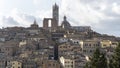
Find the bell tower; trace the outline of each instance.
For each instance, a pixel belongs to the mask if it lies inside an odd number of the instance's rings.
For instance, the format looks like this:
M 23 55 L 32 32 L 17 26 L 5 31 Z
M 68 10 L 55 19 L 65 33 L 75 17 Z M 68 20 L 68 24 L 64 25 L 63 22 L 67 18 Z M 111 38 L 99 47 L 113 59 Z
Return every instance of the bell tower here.
M 45 29 L 49 29 L 49 24 L 52 26 L 50 26 L 51 30 L 55 31 L 58 27 L 59 19 L 59 7 L 55 2 L 55 5 L 53 5 L 52 10 L 52 18 L 44 18 L 43 23 L 43 28 Z M 52 22 L 49 22 L 50 21 Z M 50 23 L 51 23 L 52 24 L 50 24 Z
M 52 15 L 53 19 L 57 20 L 56 21 L 57 24 L 59 21 L 59 7 L 55 2 L 55 6 L 54 4 L 53 7 L 52 13 L 53 11 Z

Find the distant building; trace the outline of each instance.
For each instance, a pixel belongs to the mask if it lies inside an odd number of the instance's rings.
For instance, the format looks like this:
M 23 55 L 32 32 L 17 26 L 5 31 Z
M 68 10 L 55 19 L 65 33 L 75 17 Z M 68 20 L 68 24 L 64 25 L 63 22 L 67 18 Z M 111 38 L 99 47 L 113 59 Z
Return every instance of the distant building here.
M 0 68 L 5 68 L 6 64 L 6 57 L 7 57 L 4 52 L 0 52 Z
M 112 42 L 109 40 L 102 40 L 101 43 L 101 48 L 104 48 L 111 47 Z
M 39 34 L 40 30 L 40 29 L 36 21 L 36 19 L 32 25 L 31 23 L 31 26 L 25 30 L 30 34 L 28 35 L 34 35 Z
M 54 60 L 47 60 L 43 61 L 43 67 L 41 68 L 60 68 L 60 65 L 58 61 Z
M 56 32 L 52 32 L 54 33 L 51 33 L 52 40 L 58 40 L 59 38 L 63 38 L 64 37 L 64 33 Z
M 57 41 L 60 43 L 63 43 L 68 42 L 69 39 L 67 38 L 61 38 Z
M 11 61 L 11 68 L 24 68 L 22 66 L 22 62 L 16 61 Z
M 85 41 L 80 41 L 80 45 L 82 49 L 83 54 L 88 56 L 92 56 L 96 49 L 97 48 L 101 48 L 100 43 L 100 41 L 98 40 L 83 40 Z
M 5 37 L 0 37 L 0 42 L 5 42 Z
M 73 46 L 69 43 L 64 43 L 58 46 L 58 53 L 59 57 L 63 56 L 64 55 L 69 55 L 69 57 L 72 53 L 73 54 L 75 53 L 72 51 L 74 46 Z
M 64 68 L 75 68 L 75 61 L 74 60 L 69 58 L 70 57 L 60 57 L 59 59 L 61 64 L 63 67 Z
M 9 41 L 5 42 L 1 48 L 1 52 L 4 52 L 6 56 L 14 56 L 16 53 L 18 46 L 17 48 L 18 43 L 14 41 Z
M 114 41 L 106 40 L 102 40 L 101 43 L 101 48 L 116 48 L 118 44 L 118 42 Z
M 82 32 L 91 31 L 91 27 L 89 26 L 72 26 L 72 28 L 78 31 Z
M 53 19 L 55 19 L 57 24 L 58 22 L 59 24 L 59 7 L 55 2 L 55 5 L 53 5 L 53 9 L 52 13 L 53 11 L 52 15 Z
M 36 29 L 40 28 L 39 27 L 35 19 L 33 24 L 31 24 L 31 28 Z
M 23 64 L 23 68 L 36 68 L 37 67 L 36 63 L 32 60 L 30 59 L 28 59 L 24 61 Z
M 5 59 L 1 58 L 3 59 L 0 58 L 0 68 L 5 68 L 6 67 L 6 63 Z

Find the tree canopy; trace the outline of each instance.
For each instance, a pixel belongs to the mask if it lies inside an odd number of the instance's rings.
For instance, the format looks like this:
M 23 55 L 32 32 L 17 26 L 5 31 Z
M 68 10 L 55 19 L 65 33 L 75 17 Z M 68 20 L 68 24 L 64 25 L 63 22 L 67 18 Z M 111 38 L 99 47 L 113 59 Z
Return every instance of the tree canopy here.
M 96 49 L 96 50 L 93 55 L 90 59 L 90 60 L 86 65 L 84 68 L 107 68 L 107 60 L 104 53 L 101 53 L 99 49 Z

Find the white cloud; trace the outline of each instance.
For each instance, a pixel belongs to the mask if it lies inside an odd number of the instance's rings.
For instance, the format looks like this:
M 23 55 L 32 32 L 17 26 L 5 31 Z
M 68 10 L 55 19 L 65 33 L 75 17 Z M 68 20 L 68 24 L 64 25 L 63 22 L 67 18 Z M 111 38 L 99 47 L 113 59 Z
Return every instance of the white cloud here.
M 112 12 L 116 12 L 115 13 L 120 15 L 120 5 L 119 5 L 116 3 L 114 3 L 113 6 L 112 10 L 114 11 Z
M 7 17 L 8 16 L 3 16 L 1 20 L 1 25 L 5 27 L 16 26 L 20 25 L 19 24 L 18 22 L 13 19 L 13 18 L 9 16 Z
M 52 16 L 52 10 L 44 11 L 46 10 L 40 10 L 42 11 L 37 11 L 36 10 L 35 15 L 42 19 L 45 18 L 51 18 Z
M 41 0 L 33 0 L 33 4 L 38 5 L 43 1 Z
M 0 0 L 0 8 L 1 8 L 3 4 L 4 6 L 4 0 Z
M 49 6 L 53 6 L 51 5 L 55 3 L 55 0 L 33 0 L 33 4 L 37 6 L 46 7 L 48 8 Z
M 31 23 L 35 20 L 34 19 L 36 18 L 31 15 L 25 13 L 17 9 L 13 9 L 11 12 L 11 16 L 18 22 L 21 24 L 19 25 L 29 26 L 30 24 Z
M 1 16 L 0 19 L 1 17 L 0 22 L 1 22 L 0 26 L 3 27 L 16 26 L 22 26 L 29 27 L 30 25 L 31 24 L 35 21 L 33 20 L 37 20 L 38 24 L 42 25 L 41 24 L 41 19 L 39 17 L 29 14 L 26 13 L 21 11 L 22 10 L 19 10 L 15 8 L 16 9 L 13 9 L 10 13 L 12 14 L 5 16 Z
M 74 0 L 76 1 L 70 0 L 62 0 L 61 9 L 63 14 L 64 12 L 65 16 L 66 14 L 70 20 L 72 25 L 87 25 L 93 27 L 91 28 L 95 28 L 92 30 L 96 30 L 98 32 L 107 33 L 109 30 L 109 33 L 116 35 L 115 33 L 115 32 L 118 33 L 117 35 L 120 34 L 119 29 L 120 31 L 120 27 L 117 25 L 120 25 L 120 11 L 119 13 L 120 9 L 120 0 Z M 115 28 L 111 28 L 111 26 L 113 27 L 117 27 Z
M 103 19 L 105 16 L 105 15 L 101 13 L 94 10 L 94 8 L 90 8 L 92 7 L 88 4 L 84 4 L 82 3 L 78 0 L 74 1 L 74 4 L 74 5 L 70 3 L 73 3 L 73 1 L 71 0 L 62 0 L 62 4 L 61 8 L 63 8 L 60 10 L 64 10 L 62 11 L 66 13 L 64 14 L 68 16 L 76 22 L 77 22 L 77 23 L 73 25 L 78 25 L 79 22 L 79 25 L 92 25 L 94 23 L 95 24 L 99 22 L 99 19 Z M 91 23 L 88 23 L 89 22 Z

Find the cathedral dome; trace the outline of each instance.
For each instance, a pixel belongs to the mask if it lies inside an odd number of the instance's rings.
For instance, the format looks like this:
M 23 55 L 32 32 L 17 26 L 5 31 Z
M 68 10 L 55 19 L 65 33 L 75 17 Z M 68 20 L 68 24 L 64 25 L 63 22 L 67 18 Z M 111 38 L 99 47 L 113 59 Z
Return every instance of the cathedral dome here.
M 71 25 L 70 24 L 67 20 L 66 16 L 64 16 L 64 19 L 61 25 L 62 28 L 67 29 L 71 28 Z

